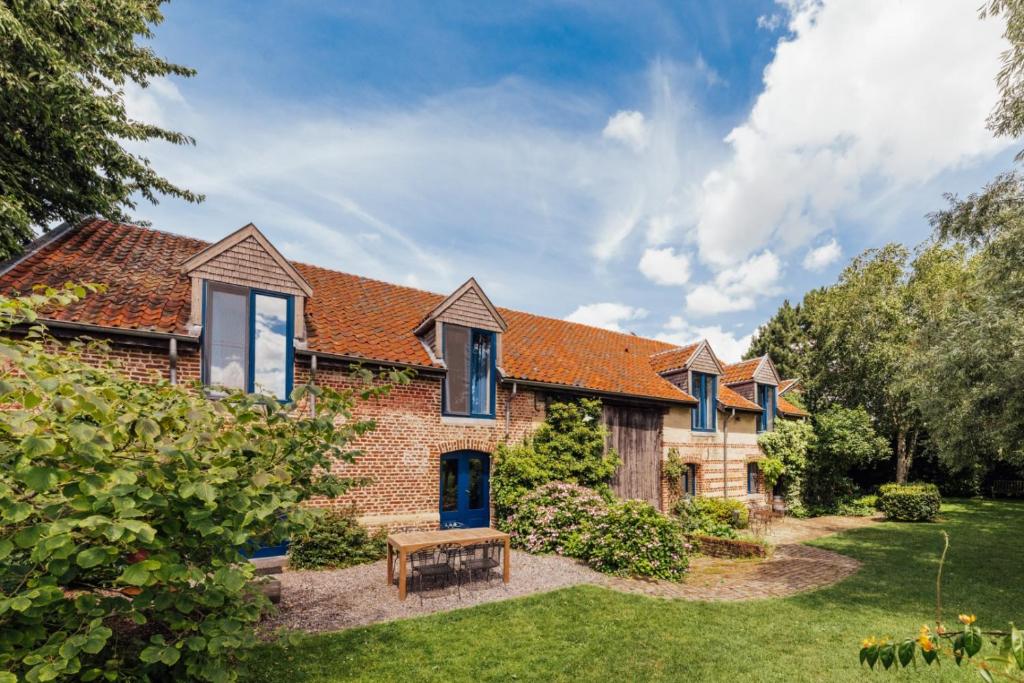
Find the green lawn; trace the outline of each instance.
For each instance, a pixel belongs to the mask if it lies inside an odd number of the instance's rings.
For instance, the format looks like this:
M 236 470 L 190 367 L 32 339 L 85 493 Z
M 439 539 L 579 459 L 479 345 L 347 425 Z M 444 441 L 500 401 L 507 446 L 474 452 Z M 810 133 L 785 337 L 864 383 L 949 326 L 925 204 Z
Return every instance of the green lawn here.
M 973 673 L 947 666 L 918 673 L 870 673 L 857 666 L 858 641 L 865 635 L 913 635 L 922 623 L 933 621 L 935 571 L 941 546 L 940 528 L 950 532 L 951 547 L 945 570 L 944 597 L 946 620 L 955 622 L 957 611 L 977 612 L 983 625 L 1002 627 L 1012 619 L 1024 624 L 1024 503 L 959 501 L 943 506 L 944 522 L 933 524 L 883 524 L 821 539 L 816 544 L 860 559 L 865 565 L 857 575 L 831 588 L 786 599 L 733 604 L 654 600 L 593 587 L 582 587 L 399 622 L 306 638 L 297 647 L 267 646 L 249 666 L 246 680 L 297 683 L 306 681 L 375 680 L 433 681 L 552 680 L 844 681 L 849 680 L 978 680 Z

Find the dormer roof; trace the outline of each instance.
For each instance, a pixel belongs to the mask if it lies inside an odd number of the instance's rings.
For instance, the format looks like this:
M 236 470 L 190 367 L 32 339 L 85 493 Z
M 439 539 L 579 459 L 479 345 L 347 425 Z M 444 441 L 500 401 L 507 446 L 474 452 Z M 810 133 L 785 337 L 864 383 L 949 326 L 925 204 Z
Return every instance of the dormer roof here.
M 414 334 L 423 334 L 428 328 L 439 320 L 500 332 L 507 331 L 508 324 L 492 303 L 476 280 L 471 276 L 467 281 L 445 298 L 427 314 L 414 330 Z
M 217 280 L 219 276 L 230 282 L 234 273 L 246 268 L 268 283 L 268 289 L 296 290 L 291 293 L 312 297 L 313 291 L 312 286 L 296 269 L 270 242 L 254 224 L 249 223 L 219 241 L 207 246 L 191 256 L 181 264 L 181 271 L 187 275 L 198 273 Z
M 661 375 L 666 375 L 687 370 L 694 369 L 715 374 L 722 374 L 724 367 L 711 348 L 707 340 L 702 340 L 683 347 L 675 347 L 652 355 L 650 359 L 651 366 Z
M 731 364 L 725 367 L 722 380 L 725 385 L 732 385 L 756 382 L 762 384 L 779 385 L 781 380 L 775 367 L 769 356 L 766 354 L 759 357 Z

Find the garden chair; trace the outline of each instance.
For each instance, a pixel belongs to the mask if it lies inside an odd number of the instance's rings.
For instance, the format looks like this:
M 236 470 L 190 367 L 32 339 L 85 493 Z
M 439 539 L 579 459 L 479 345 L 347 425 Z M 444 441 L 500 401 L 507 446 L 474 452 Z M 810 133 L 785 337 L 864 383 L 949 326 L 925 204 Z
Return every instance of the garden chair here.
M 452 553 L 454 549 L 446 545 L 442 545 L 429 548 L 425 548 L 409 554 L 411 573 L 411 588 L 418 593 L 422 604 L 424 592 L 428 588 L 445 588 L 458 583 L 455 569 L 451 560 Z
M 462 567 L 471 580 L 476 576 L 482 575 L 490 583 L 495 569 L 501 566 L 502 556 L 505 544 L 501 541 L 490 541 L 474 546 L 474 553 L 462 560 Z

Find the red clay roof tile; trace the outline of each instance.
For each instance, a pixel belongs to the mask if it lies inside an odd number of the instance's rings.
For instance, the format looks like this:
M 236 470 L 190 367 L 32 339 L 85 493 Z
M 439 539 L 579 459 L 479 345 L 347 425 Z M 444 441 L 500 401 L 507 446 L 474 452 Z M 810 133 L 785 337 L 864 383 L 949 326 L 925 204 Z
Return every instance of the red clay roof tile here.
M 191 287 L 180 266 L 191 256 L 210 244 L 180 235 L 93 219 L 67 231 L 29 255 L 0 276 L 0 287 L 5 292 L 27 292 L 35 284 L 59 285 L 70 280 L 105 283 L 108 290 L 49 314 L 50 319 L 125 329 L 187 334 Z M 516 311 L 498 309 L 510 326 L 504 337 L 502 368 L 509 378 L 616 394 L 692 403 L 694 399 L 659 375 L 651 356 L 675 359 L 697 346 L 681 348 L 668 343 Z M 322 353 L 425 367 L 438 366 L 412 331 L 445 296 L 299 263 L 293 264 L 314 290 L 306 308 L 308 349 Z

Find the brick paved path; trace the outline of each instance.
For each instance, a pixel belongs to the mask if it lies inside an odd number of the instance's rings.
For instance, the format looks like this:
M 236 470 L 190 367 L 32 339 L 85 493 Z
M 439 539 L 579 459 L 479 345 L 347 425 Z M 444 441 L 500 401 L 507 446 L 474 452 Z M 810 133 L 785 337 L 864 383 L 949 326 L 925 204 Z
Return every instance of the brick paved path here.
M 690 571 L 683 583 L 611 577 L 602 577 L 599 584 L 621 591 L 656 597 L 712 601 L 732 601 L 782 597 L 834 584 L 856 572 L 861 564 L 855 559 L 826 550 L 803 545 L 799 542 L 874 523 L 872 518 L 825 517 L 806 520 L 787 519 L 777 523 L 767 537 L 778 544 L 769 559 L 725 559 L 698 557 L 692 561 Z

